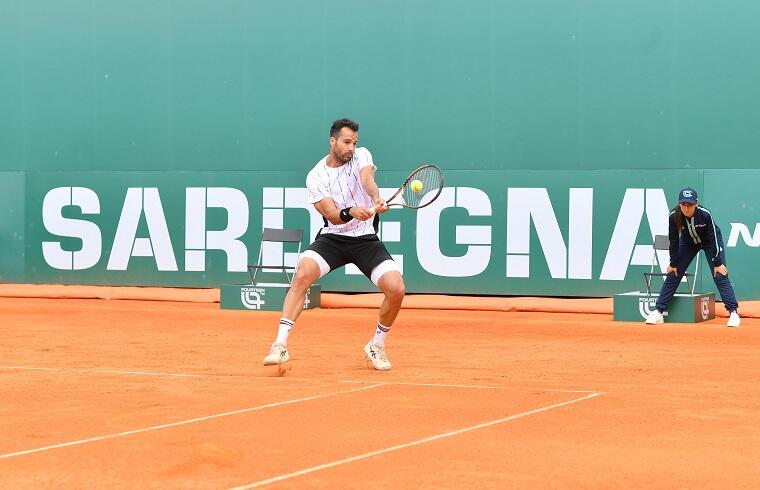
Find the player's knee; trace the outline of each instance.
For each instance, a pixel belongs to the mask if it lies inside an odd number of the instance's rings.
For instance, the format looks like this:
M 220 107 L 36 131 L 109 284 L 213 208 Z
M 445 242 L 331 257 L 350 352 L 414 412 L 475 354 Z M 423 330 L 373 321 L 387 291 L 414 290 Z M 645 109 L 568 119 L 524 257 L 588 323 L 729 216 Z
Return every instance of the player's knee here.
M 319 270 L 311 270 L 307 267 L 308 268 L 299 268 L 295 276 L 292 281 L 291 288 L 304 289 L 309 287 L 319 276 Z
M 391 298 L 398 300 L 403 299 L 406 293 L 405 286 L 403 280 L 399 278 L 399 279 L 391 282 L 384 290 L 385 295 Z

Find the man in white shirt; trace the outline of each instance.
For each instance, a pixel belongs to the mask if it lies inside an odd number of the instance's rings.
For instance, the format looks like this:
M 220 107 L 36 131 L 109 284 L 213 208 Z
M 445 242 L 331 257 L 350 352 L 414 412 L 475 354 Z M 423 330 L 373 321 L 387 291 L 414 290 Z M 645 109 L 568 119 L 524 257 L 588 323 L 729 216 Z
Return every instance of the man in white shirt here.
M 348 263 L 353 263 L 386 295 L 380 309 L 374 337 L 364 346 L 364 351 L 376 370 L 388 370 L 392 367 L 385 354 L 385 340 L 400 309 L 405 292 L 405 286 L 399 268 L 377 236 L 379 216 L 389 208 L 380 196 L 374 177 L 376 169 L 369 150 L 357 146 L 359 125 L 348 119 L 338 119 L 332 125 L 330 131 L 330 151 L 309 173 L 306 180 L 309 201 L 323 217 L 324 225 L 313 243 L 302 253 L 294 279 L 285 300 L 277 337 L 264 361 L 264 365 L 275 365 L 288 361 L 287 339 L 295 321 L 302 312 L 307 288 L 322 276 Z

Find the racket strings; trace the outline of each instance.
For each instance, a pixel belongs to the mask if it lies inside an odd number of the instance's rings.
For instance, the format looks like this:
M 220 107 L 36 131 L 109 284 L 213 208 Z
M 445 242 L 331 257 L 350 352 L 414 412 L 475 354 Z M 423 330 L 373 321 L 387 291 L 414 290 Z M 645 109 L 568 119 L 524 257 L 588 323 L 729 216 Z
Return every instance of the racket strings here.
M 441 171 L 436 166 L 427 166 L 419 169 L 411 176 L 404 188 L 403 195 L 403 200 L 406 206 L 418 208 L 425 206 L 437 197 L 442 186 L 443 178 Z M 422 189 L 417 191 L 413 190 L 412 182 L 419 181 L 422 185 Z

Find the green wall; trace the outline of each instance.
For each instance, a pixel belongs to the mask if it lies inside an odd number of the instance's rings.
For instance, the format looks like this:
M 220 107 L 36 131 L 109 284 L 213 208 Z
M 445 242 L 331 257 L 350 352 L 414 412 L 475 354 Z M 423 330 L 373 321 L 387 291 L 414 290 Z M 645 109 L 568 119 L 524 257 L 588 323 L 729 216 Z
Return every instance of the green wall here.
M 362 123 L 362 140 L 388 168 L 405 169 L 430 160 L 450 169 L 568 169 L 757 168 L 760 70 L 756 52 L 760 42 L 760 2 L 753 0 L 706 1 L 652 0 L 466 0 L 387 0 L 379 2 L 311 0 L 270 2 L 247 0 L 129 0 L 120 2 L 31 0 L 2 2 L 0 14 L 0 170 L 196 170 L 305 169 L 325 152 L 327 127 L 334 118 L 347 115 Z
M 361 144 L 370 148 L 381 169 L 378 180 L 389 189 L 413 167 L 431 161 L 444 168 L 454 201 L 482 192 L 489 201 L 490 215 L 474 215 L 456 205 L 441 212 L 441 250 L 453 257 L 486 246 L 468 234 L 490 232 L 489 266 L 481 273 L 459 277 L 431 274 L 421 265 L 430 251 L 419 250 L 418 217 L 399 212 L 397 220 L 401 241 L 388 243 L 392 253 L 403 254 L 410 291 L 489 294 L 607 295 L 640 286 L 640 256 L 651 241 L 651 228 L 641 225 L 624 279 L 603 279 L 607 255 L 622 200 L 646 203 L 660 192 L 668 200 L 684 184 L 704 190 L 728 241 L 730 228 L 737 238 L 728 256 L 739 296 L 760 298 L 757 282 L 760 214 L 750 198 L 758 187 L 760 123 L 760 69 L 758 63 L 760 3 L 751 0 L 707 1 L 476 0 L 359 2 L 316 0 L 269 2 L 246 0 L 136 0 L 123 2 L 30 0 L 1 2 L 0 7 L 0 281 L 207 286 L 243 280 L 245 275 L 230 270 L 226 254 L 203 244 L 186 247 L 186 189 L 237 189 L 249 211 L 241 241 L 250 255 L 256 252 L 260 227 L 281 215 L 284 225 L 314 228 L 307 211 L 269 205 L 263 197 L 269 188 L 298 193 L 306 172 L 327 150 L 329 123 L 345 115 L 361 122 Z M 584 187 L 594 192 L 592 259 L 567 266 L 565 278 L 554 277 L 534 229 L 521 224 L 509 239 L 510 208 L 519 209 L 525 189 L 545 189 L 563 240 L 570 243 L 570 195 L 585 200 Z M 178 271 L 158 270 L 154 256 L 141 256 L 150 241 L 136 240 L 126 271 L 106 268 L 125 200 L 130 191 L 145 204 L 159 195 Z M 64 206 L 61 217 L 92 231 L 91 222 L 101 233 L 101 258 L 92 266 L 70 271 L 52 267 L 42 256 L 43 243 L 58 243 L 72 263 L 90 258 L 72 255 L 84 245 L 80 238 L 53 233 L 42 223 L 44 197 L 53 189 L 69 188 L 69 199 L 96 194 L 99 212 L 86 214 L 76 206 Z M 362 277 L 326 278 L 326 289 L 366 289 Z M 228 217 L 221 208 L 206 208 L 209 230 L 223 230 Z M 185 271 L 188 254 L 204 254 L 203 271 Z M 142 215 L 134 239 L 152 237 Z M 508 274 L 528 265 L 530 279 Z M 572 275 L 590 268 L 591 279 Z
M 25 282 L 25 236 L 27 227 L 25 221 L 25 176 L 23 172 L 0 172 L 0 282 Z

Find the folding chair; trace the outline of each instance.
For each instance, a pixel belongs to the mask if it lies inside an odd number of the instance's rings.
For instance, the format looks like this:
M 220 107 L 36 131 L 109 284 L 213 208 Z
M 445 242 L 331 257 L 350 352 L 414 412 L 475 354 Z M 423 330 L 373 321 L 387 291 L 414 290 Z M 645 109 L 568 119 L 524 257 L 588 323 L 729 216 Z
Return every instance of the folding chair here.
M 297 269 L 298 261 L 300 257 L 301 245 L 303 234 L 303 230 L 299 229 L 286 229 L 264 228 L 262 236 L 257 264 L 247 266 L 252 285 L 256 285 L 256 275 L 259 270 L 264 269 L 282 270 L 286 283 L 290 285 Z M 297 243 L 297 250 L 296 266 L 278 265 L 266 265 L 262 264 L 262 259 L 264 244 L 268 242 L 281 243 Z M 292 271 L 292 275 L 288 276 L 288 271 Z
M 668 235 L 656 235 L 654 239 L 652 261 L 650 272 L 645 272 L 644 275 L 646 286 L 647 295 L 651 297 L 651 282 L 653 277 L 657 276 L 665 278 L 668 273 L 654 272 L 657 261 L 657 250 L 669 250 L 670 243 Z M 699 264 L 699 257 L 697 254 L 696 259 L 695 273 L 684 273 L 690 292 L 693 296 L 694 293 Z

